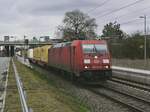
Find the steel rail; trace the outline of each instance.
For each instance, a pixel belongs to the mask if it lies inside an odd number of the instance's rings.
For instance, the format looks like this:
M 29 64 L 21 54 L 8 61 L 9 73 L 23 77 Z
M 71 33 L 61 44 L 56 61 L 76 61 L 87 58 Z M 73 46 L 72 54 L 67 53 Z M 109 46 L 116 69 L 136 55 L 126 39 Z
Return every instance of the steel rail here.
M 23 112 L 29 112 L 29 111 L 26 101 L 23 89 L 19 76 L 17 69 L 13 60 L 12 58 L 12 61 L 15 74 L 15 76 L 16 80 L 19 93 L 21 103 L 22 109 Z
M 100 95 L 105 97 L 109 99 L 114 101 L 115 102 L 119 103 L 133 110 L 133 111 L 140 112 L 148 112 L 135 105 L 133 105 L 127 102 L 123 102 L 125 101 L 119 98 L 114 97 L 110 95 L 103 93 L 98 90 L 99 88 L 100 90 L 102 89 L 98 87 L 101 87 L 110 91 L 112 91 L 118 94 L 125 96 L 129 98 L 131 98 L 131 97 L 139 101 L 140 101 L 145 102 L 147 103 L 148 102 L 144 100 L 144 101 L 142 100 L 144 99 L 138 99 L 133 96 L 133 97 L 128 94 L 122 93 L 118 91 L 112 90 L 114 89 L 107 88 L 107 86 L 104 86 L 104 85 L 100 83 L 101 84 L 95 84 L 97 85 L 93 84 L 95 85 L 88 84 L 87 86 L 87 83 L 83 83 L 81 82 L 75 85 L 78 85 L 76 86 L 83 87 L 88 90 L 98 95 Z
M 142 83 L 140 83 L 132 81 L 125 79 L 127 80 L 120 78 L 116 77 L 112 77 L 112 78 L 108 80 L 115 82 L 129 86 L 139 89 L 150 92 L 150 87 L 146 85 L 145 85 Z
M 150 104 L 150 101 L 145 99 L 145 98 L 138 97 L 134 95 L 128 93 L 120 90 L 118 90 L 114 88 L 107 87 L 107 85 L 100 84 L 100 86 L 101 86 L 112 91 L 122 94 L 126 96 L 128 96 L 132 98 L 136 99 L 143 102 Z
M 110 95 L 105 94 L 100 92 L 96 89 L 92 88 L 89 88 L 87 89 L 98 95 L 101 95 L 116 102 L 119 103 L 121 103 L 123 105 L 127 106 L 127 107 L 132 109 L 133 110 L 137 112 L 146 112 L 140 108 L 137 107 L 133 105 L 126 103 L 120 99 L 118 99 L 114 97 L 113 97 Z

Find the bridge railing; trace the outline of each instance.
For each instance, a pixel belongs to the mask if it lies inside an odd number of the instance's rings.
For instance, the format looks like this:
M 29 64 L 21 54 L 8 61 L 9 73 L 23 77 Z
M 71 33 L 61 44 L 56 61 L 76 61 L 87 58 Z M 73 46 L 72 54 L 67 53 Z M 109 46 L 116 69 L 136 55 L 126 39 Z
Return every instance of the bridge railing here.
M 25 42 L 21 41 L 10 41 L 8 42 L 0 41 L 0 45 L 27 45 Z M 53 43 L 49 42 L 31 42 L 29 41 L 28 45 L 51 45 Z

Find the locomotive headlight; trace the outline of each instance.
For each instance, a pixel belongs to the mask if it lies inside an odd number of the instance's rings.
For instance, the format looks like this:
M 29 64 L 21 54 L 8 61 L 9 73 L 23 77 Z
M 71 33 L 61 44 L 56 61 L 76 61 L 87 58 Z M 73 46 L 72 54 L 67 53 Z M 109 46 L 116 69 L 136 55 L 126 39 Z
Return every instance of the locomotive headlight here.
M 103 62 L 104 64 L 109 63 L 109 59 L 103 59 Z
M 84 64 L 89 64 L 90 63 L 90 59 L 84 59 Z
M 95 59 L 99 58 L 97 57 L 99 56 L 94 56 Z
M 89 67 L 87 66 L 83 67 L 87 69 Z
M 106 69 L 110 68 L 108 67 L 110 66 L 105 66 Z

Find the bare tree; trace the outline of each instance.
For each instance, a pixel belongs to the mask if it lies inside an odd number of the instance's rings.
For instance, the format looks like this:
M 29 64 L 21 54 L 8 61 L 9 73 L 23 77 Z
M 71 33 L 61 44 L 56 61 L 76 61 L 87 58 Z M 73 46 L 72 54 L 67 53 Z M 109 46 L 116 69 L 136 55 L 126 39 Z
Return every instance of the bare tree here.
M 96 35 L 95 30 L 97 27 L 96 20 L 94 18 L 90 18 L 87 14 L 85 14 L 82 12 L 78 10 L 73 10 L 75 11 L 68 12 L 66 13 L 63 21 L 64 25 L 60 27 L 59 26 L 59 31 L 60 29 L 63 33 L 63 38 L 68 40 L 81 39 L 88 39 L 93 38 L 91 39 L 95 38 Z

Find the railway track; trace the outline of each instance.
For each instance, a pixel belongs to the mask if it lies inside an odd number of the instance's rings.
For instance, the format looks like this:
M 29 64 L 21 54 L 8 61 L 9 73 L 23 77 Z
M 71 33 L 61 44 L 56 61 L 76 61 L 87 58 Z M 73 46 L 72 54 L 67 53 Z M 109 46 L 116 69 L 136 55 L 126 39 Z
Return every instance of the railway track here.
M 13 70 L 14 68 L 15 77 L 16 81 L 19 94 L 20 98 L 21 105 L 22 109 L 23 112 L 29 112 L 30 110 L 28 109 L 30 109 L 27 104 L 26 97 L 26 95 L 25 97 L 26 93 L 24 89 L 23 88 L 23 82 L 22 84 L 21 80 L 19 76 L 19 73 L 18 72 L 15 64 L 12 58 Z
M 86 88 L 98 95 L 101 95 L 121 104 L 126 106 L 134 111 L 139 112 L 150 112 L 150 87 L 147 83 L 141 82 L 143 83 L 136 81 L 128 80 L 128 78 L 111 77 L 113 78 L 105 82 L 96 84 L 95 85 L 91 87 L 89 85 Z
M 150 105 L 146 103 L 145 102 L 145 101 L 140 100 L 135 98 L 135 97 L 133 98 L 132 96 L 128 95 L 126 95 L 122 93 L 115 91 L 113 91 L 107 88 L 103 88 L 103 87 L 98 89 L 96 88 L 91 88 L 89 89 L 88 87 L 88 89 L 98 95 L 101 95 L 109 99 L 115 101 L 113 102 L 117 102 L 123 105 L 124 105 L 129 108 L 133 110 L 133 111 L 140 112 L 149 112 L 150 110 Z
M 124 90 L 123 92 L 121 88 L 121 90 L 117 90 L 113 88 L 107 87 L 109 86 L 104 84 L 100 84 L 99 87 L 94 88 L 92 87 L 89 88 L 89 86 L 87 89 L 98 95 L 101 95 L 109 99 L 114 101 L 126 106 L 128 108 L 132 109 L 133 111 L 140 112 L 149 112 L 150 110 L 150 100 L 148 100 L 144 98 L 142 98 L 138 96 L 127 93 Z
M 122 90 L 124 89 L 120 89 L 120 90 L 109 86 L 111 83 L 108 84 L 108 82 L 106 83 L 102 83 L 94 85 L 91 86 L 91 85 L 82 84 L 84 87 L 85 88 L 90 91 L 98 95 L 103 96 L 113 101 L 125 106 L 133 111 L 138 112 L 150 112 L 150 100 L 148 100 L 144 98 L 128 93 L 124 91 Z M 113 84 L 112 86 L 114 86 Z
M 113 78 L 109 80 L 111 81 L 119 83 L 130 86 L 134 88 L 136 88 L 141 89 L 141 90 L 150 92 L 150 86 L 149 85 L 138 82 L 136 82 L 129 80 L 125 79 L 127 80 L 121 78 L 115 77 L 111 77 Z

